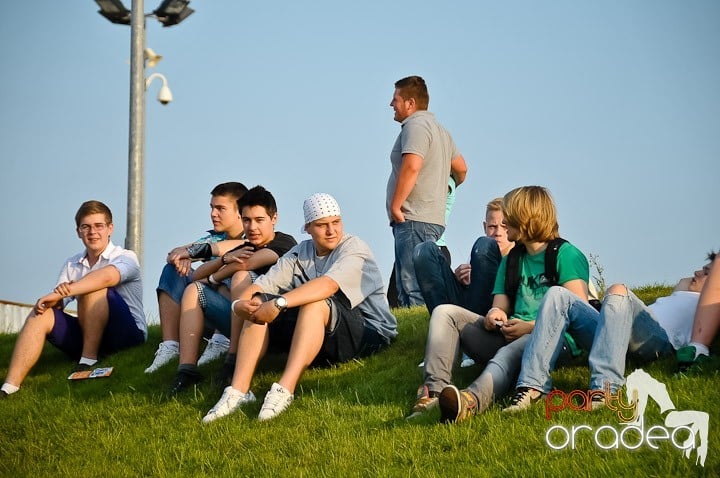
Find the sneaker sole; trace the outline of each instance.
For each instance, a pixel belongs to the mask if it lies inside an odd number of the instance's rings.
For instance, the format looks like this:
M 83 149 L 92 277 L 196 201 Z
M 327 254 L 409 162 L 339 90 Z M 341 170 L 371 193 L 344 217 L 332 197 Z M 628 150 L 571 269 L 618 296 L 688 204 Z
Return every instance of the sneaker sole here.
M 459 390 L 455 387 L 447 387 L 439 394 L 439 404 L 441 412 L 441 423 L 453 423 L 457 422 L 460 412 L 461 399 Z

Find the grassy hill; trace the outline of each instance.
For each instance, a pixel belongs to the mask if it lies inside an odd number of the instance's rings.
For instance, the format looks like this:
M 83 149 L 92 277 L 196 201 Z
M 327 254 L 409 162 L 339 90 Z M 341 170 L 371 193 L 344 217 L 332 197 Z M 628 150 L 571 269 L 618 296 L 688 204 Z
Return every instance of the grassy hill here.
M 160 335 L 159 327 L 153 326 L 146 346 L 112 356 L 102 364 L 116 367 L 110 378 L 72 382 L 65 380 L 73 364 L 49 345 L 24 384 L 20 393 L 0 402 L 0 476 L 184 476 L 475 476 L 480 477 L 517 476 L 720 476 L 720 411 L 720 388 L 717 374 L 697 378 L 673 379 L 674 359 L 666 359 L 643 367 L 648 373 L 665 384 L 678 410 L 698 410 L 710 413 L 709 453 L 704 467 L 695 464 L 695 454 L 688 460 L 668 441 L 660 441 L 656 450 L 643 443 L 637 450 L 617 449 L 603 450 L 594 443 L 592 432 L 580 432 L 574 449 L 553 450 L 545 443 L 545 433 L 554 425 L 622 428 L 612 410 L 592 412 L 565 410 L 546 420 L 542 404 L 527 413 L 507 416 L 498 404 L 482 415 L 460 425 L 439 425 L 437 412 L 410 422 L 404 418 L 414 402 L 415 392 L 423 377 L 417 365 L 423 354 L 429 314 L 422 308 L 396 311 L 400 326 L 400 337 L 390 349 L 374 357 L 329 368 L 308 370 L 296 392 L 296 400 L 290 409 L 272 422 L 257 422 L 258 403 L 239 413 L 205 426 L 199 421 L 221 394 L 209 382 L 219 363 L 204 368 L 207 379 L 192 392 L 173 400 L 164 397 L 175 371 L 171 365 L 150 376 L 142 371 L 150 363 Z M 563 391 L 586 390 L 589 376 L 586 365 L 575 365 L 554 372 L 554 385 Z M 260 369 L 252 388 L 260 399 L 279 376 L 284 357 L 273 357 Z M 15 337 L 0 335 L 0 375 L 4 377 Z M 481 371 L 477 366 L 456 371 L 456 383 L 463 387 Z M 647 426 L 663 424 L 664 417 L 653 401 L 645 414 Z M 666 286 L 650 286 L 637 291 L 649 303 L 657 296 L 669 293 Z

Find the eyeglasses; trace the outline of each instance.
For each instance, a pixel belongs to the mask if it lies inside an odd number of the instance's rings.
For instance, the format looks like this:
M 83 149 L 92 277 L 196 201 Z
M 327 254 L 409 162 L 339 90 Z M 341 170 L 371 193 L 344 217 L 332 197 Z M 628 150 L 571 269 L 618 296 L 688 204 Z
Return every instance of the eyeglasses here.
M 78 227 L 79 231 L 84 234 L 90 234 L 93 230 L 97 232 L 101 232 L 105 230 L 108 224 L 104 223 L 97 223 L 92 225 L 88 224 L 83 224 Z

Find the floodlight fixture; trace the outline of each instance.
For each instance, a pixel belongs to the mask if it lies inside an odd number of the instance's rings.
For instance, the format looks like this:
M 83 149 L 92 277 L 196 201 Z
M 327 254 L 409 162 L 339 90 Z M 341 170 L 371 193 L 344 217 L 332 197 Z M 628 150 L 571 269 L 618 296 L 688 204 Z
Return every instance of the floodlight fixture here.
M 112 23 L 130 25 L 131 21 L 131 12 L 123 4 L 120 0 L 95 0 L 101 9 L 98 12 Z
M 157 9 L 152 12 L 160 22 L 166 27 L 178 24 L 194 12 L 194 10 L 188 7 L 190 0 L 164 0 Z

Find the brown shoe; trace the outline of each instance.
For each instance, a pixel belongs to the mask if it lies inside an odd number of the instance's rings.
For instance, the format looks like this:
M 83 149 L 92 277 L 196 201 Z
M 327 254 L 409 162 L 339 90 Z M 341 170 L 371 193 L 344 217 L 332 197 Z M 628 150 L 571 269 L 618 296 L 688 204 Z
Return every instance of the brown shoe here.
M 439 395 L 439 404 L 441 412 L 441 423 L 455 423 L 463 421 L 468 418 L 474 416 L 477 412 L 477 402 L 474 396 L 469 392 L 465 390 L 460 390 L 456 387 L 451 385 L 444 388 Z
M 416 402 L 412 409 L 411 413 L 406 419 L 410 419 L 420 415 L 437 406 L 438 402 L 438 393 L 429 391 L 427 385 L 421 385 L 418 390 Z

